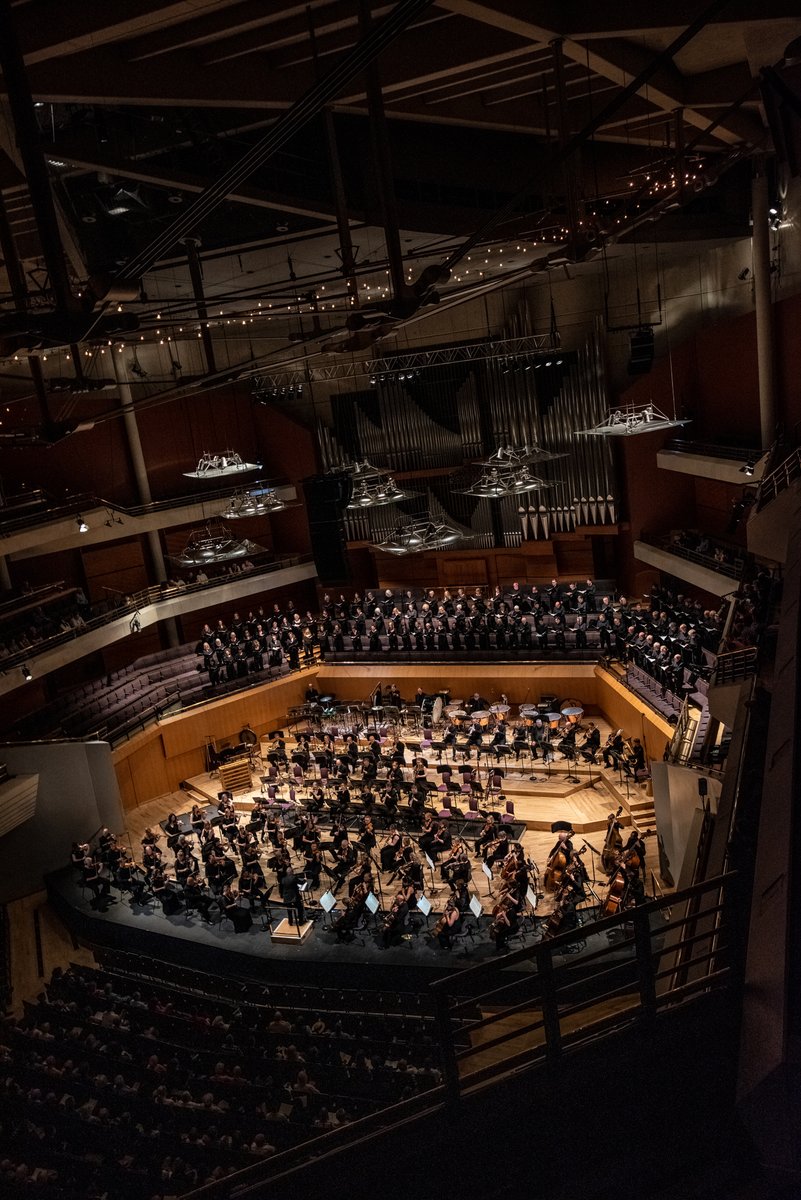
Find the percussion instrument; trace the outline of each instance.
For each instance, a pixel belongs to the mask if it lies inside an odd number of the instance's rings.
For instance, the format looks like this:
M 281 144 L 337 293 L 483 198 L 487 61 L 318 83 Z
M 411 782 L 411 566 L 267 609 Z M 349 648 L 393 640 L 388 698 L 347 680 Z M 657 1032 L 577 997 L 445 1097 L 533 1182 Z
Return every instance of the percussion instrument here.
M 434 701 L 432 713 L 432 721 L 435 726 L 441 721 L 443 708 L 443 701 L 442 694 L 438 694 Z
M 562 714 L 558 712 L 548 712 L 545 717 L 551 728 L 556 729 L 561 721 Z
M 456 708 L 450 707 L 447 711 L 447 715 L 457 720 L 463 720 L 467 715 L 465 710 L 461 708 Z
M 583 708 L 570 707 L 562 710 L 561 715 L 566 718 L 571 725 L 578 724 L 583 714 Z
M 488 711 L 480 710 L 476 710 L 471 715 L 474 722 L 478 723 L 481 727 L 485 727 L 489 724 L 490 718 L 490 714 Z
M 506 704 L 491 705 L 490 713 L 497 716 L 505 716 L 510 710 L 510 706 Z

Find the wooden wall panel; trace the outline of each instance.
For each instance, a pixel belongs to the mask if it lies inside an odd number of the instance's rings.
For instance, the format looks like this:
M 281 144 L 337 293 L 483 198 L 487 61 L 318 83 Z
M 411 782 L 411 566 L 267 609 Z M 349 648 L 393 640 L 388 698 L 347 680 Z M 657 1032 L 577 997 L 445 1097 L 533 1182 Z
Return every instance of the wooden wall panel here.
M 316 684 L 321 692 L 331 692 L 344 701 L 365 701 L 378 682 L 396 683 L 405 699 L 411 698 L 419 685 L 430 694 L 448 686 L 453 699 L 465 699 L 478 690 L 490 703 L 499 702 L 501 692 L 507 693 L 511 704 L 539 701 L 540 695 L 554 693 L 560 698 L 576 698 L 589 707 L 596 704 L 595 663 L 560 664 L 557 668 L 544 663 L 506 664 L 456 664 L 438 667 L 425 664 L 399 664 L 388 662 L 383 664 L 321 664 Z
M 673 736 L 673 727 L 600 667 L 596 667 L 598 706 L 616 728 L 622 728 L 626 736 L 640 737 L 646 749 L 647 758 L 662 760 L 666 744 Z
M 142 542 L 138 538 L 88 548 L 82 552 L 83 565 L 90 604 L 109 599 L 110 591 L 128 593 L 147 587 L 148 581 Z

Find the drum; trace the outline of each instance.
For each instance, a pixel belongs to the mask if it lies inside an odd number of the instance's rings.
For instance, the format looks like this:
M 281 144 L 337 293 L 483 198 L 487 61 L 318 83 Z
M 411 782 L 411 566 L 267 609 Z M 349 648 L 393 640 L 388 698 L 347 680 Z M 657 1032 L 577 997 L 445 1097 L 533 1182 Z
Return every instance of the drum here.
M 476 710 L 471 714 L 473 721 L 483 728 L 489 727 L 490 722 L 490 714 L 488 711 L 480 710 Z
M 510 712 L 510 705 L 506 704 L 500 704 L 491 706 L 490 713 L 496 716 L 500 716 L 504 717 Z
M 440 723 L 442 717 L 443 703 L 442 693 L 439 693 L 434 701 L 432 713 L 432 721 L 435 726 Z

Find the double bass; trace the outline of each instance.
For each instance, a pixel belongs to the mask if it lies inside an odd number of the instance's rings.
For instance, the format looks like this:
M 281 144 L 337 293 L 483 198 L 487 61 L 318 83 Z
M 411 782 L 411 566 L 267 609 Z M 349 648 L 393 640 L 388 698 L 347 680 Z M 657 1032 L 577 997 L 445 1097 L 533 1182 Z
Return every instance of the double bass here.
M 607 831 L 601 856 L 602 867 L 609 876 L 615 869 L 623 844 L 623 840 L 618 819 L 624 809 L 621 804 L 615 814 L 609 814 Z
M 569 837 L 559 841 L 548 861 L 544 875 L 544 889 L 546 893 L 558 891 L 569 863 L 572 850 L 569 844 Z

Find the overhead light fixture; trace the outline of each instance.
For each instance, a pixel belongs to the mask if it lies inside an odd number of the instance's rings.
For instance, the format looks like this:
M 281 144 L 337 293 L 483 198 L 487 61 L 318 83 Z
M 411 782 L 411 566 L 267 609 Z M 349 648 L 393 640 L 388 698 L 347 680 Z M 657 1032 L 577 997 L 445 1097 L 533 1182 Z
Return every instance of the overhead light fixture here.
M 141 615 L 138 610 L 131 618 L 129 623 L 130 633 L 133 634 L 137 634 L 141 632 L 142 625 L 141 624 Z
M 612 410 L 594 427 L 575 431 L 576 435 L 585 436 L 629 436 L 684 426 L 690 423 L 689 419 L 670 418 L 660 411 L 654 404 L 649 402 L 645 404 L 628 404 Z
M 373 544 L 375 549 L 397 556 L 401 556 L 433 550 L 444 550 L 471 537 L 444 522 L 437 521 L 430 517 L 425 517 L 406 524 L 399 524 L 382 542 Z
M 83 520 L 82 516 L 76 516 L 76 522 L 79 534 L 84 534 L 88 532 L 89 528 L 88 524 Z
M 201 455 L 196 470 L 183 473 L 185 477 L 203 479 L 223 477 L 247 472 L 259 469 L 260 464 L 256 463 L 244 462 L 239 454 L 231 450 L 227 450 L 221 453 L 213 454 L 205 452 Z
M 283 511 L 289 507 L 296 507 L 278 495 L 276 489 L 267 487 L 238 492 L 230 498 L 228 506 L 220 515 L 222 520 L 233 520 L 261 516 L 268 516 Z
M 464 494 L 486 499 L 500 499 L 506 496 L 520 495 L 550 487 L 552 485 L 539 477 L 532 475 L 527 465 L 513 467 L 492 467 L 483 471 L 478 479 L 470 487 L 460 490 Z
M 527 443 L 520 446 L 509 444 L 502 445 L 480 465 L 487 467 L 503 465 L 519 466 L 554 460 L 567 457 L 565 453 L 555 453 L 547 450 L 535 443 Z
M 184 549 L 179 555 L 171 556 L 173 562 L 181 566 L 191 567 L 236 560 L 263 552 L 264 548 L 246 539 L 238 539 L 232 536 L 222 523 L 210 523 L 201 530 L 192 532 Z
M 392 477 L 383 475 L 372 481 L 363 478 L 354 488 L 351 499 L 347 506 L 348 510 L 355 510 L 381 507 L 419 496 L 420 493 L 400 488 Z
M 32 672 L 26 664 L 21 665 L 21 672 L 26 683 L 32 681 Z

